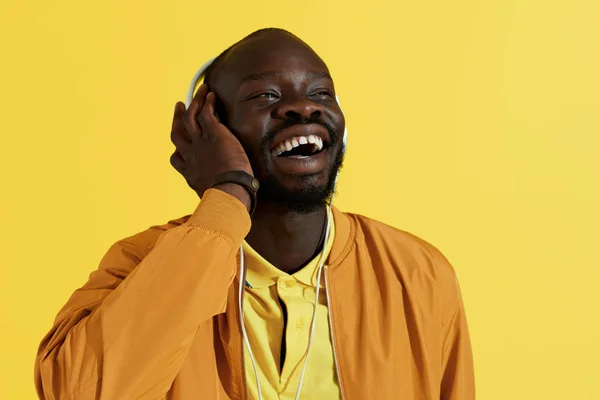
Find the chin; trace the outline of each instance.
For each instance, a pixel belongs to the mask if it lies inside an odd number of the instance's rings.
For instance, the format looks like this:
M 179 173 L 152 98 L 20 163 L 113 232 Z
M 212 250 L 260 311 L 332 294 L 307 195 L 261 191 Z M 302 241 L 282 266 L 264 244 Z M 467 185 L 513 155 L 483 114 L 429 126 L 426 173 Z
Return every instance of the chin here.
M 291 180 L 289 178 L 283 181 L 271 177 L 261 182 L 261 187 L 258 194 L 260 203 L 261 200 L 280 205 L 290 211 L 301 213 L 308 213 L 316 211 L 325 206 L 331 198 L 332 191 L 331 186 L 327 181 L 324 182 L 320 179 L 313 179 L 317 177 L 301 177 Z

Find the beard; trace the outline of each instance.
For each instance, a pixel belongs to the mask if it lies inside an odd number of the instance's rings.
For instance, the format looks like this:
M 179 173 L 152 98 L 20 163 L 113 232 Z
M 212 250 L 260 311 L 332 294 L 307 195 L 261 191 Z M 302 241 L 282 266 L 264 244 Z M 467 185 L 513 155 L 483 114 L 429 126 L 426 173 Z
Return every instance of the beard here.
M 293 125 L 311 123 L 316 123 L 326 128 L 329 132 L 330 140 L 328 151 L 335 149 L 340 137 L 333 126 L 318 120 L 290 119 L 275 130 L 267 133 L 262 141 L 263 155 L 262 159 L 263 171 L 266 171 L 265 176 L 261 176 L 258 194 L 259 200 L 275 203 L 290 211 L 302 214 L 314 212 L 330 203 L 335 193 L 335 189 L 338 174 L 342 167 L 345 153 L 345 145 L 343 144 L 337 149 L 327 172 L 328 178 L 326 184 L 319 184 L 316 174 L 302 176 L 303 183 L 300 188 L 292 190 L 288 188 L 275 176 L 268 172 L 268 163 L 264 155 L 269 154 L 269 144 L 278 132 Z

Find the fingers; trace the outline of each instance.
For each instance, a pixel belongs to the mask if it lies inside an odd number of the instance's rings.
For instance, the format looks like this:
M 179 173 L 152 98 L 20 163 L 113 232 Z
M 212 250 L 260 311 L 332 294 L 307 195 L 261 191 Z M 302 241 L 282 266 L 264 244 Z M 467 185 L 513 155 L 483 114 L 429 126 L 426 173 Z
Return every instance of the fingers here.
M 192 140 L 197 136 L 201 135 L 201 129 L 197 121 L 198 115 L 203 108 L 208 91 L 208 85 L 202 84 L 197 91 L 189 107 L 185 113 L 184 118 L 184 124 Z
M 174 130 L 180 122 L 182 122 L 183 117 L 186 111 L 185 106 L 182 102 L 177 102 L 175 106 L 172 129 Z
M 185 169 L 185 163 L 181 155 L 178 151 L 176 151 L 171 155 L 170 159 L 170 163 L 179 173 L 183 174 L 183 173 Z
M 215 110 L 216 96 L 214 92 L 211 92 L 207 94 L 205 102 L 203 107 L 200 112 L 198 119 L 199 124 L 202 131 L 208 134 L 213 134 L 217 131 L 214 128 L 221 123 L 216 119 L 215 114 Z
M 178 102 L 175 107 L 171 133 L 171 140 L 175 146 L 179 149 L 183 149 L 184 146 L 190 143 L 191 139 L 189 135 L 187 134 L 185 126 L 184 127 L 183 117 L 185 113 L 185 106 L 182 102 Z

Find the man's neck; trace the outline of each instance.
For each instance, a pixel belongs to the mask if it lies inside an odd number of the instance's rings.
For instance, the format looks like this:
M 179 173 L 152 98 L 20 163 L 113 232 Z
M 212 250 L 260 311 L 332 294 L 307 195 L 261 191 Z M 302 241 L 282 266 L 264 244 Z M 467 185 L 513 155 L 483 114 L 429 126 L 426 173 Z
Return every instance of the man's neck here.
M 246 238 L 247 243 L 264 258 L 280 270 L 289 273 L 293 273 L 299 270 L 317 255 L 322 247 L 323 236 L 326 223 L 327 213 L 325 206 L 312 213 L 302 214 L 281 209 L 280 207 L 263 204 L 263 208 L 259 206 L 253 216 L 251 229 Z

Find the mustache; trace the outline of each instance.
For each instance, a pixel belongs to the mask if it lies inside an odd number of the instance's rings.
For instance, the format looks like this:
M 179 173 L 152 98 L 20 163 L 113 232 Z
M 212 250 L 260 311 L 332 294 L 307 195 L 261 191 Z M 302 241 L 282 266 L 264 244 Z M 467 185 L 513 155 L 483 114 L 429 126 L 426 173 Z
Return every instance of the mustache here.
M 273 141 L 277 134 L 286 129 L 296 125 L 313 124 L 318 124 L 327 129 L 330 137 L 331 145 L 337 144 L 338 136 L 337 131 L 333 125 L 327 122 L 321 120 L 319 116 L 308 118 L 297 117 L 290 117 L 286 119 L 272 130 L 268 131 L 261 140 L 261 144 L 263 148 L 268 148 L 270 143 Z

